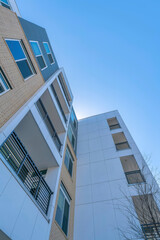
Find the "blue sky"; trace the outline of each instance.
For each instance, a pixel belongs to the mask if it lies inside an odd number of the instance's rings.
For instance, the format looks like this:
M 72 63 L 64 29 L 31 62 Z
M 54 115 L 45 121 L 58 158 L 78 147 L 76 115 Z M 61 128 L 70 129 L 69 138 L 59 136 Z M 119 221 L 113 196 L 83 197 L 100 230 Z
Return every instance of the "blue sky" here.
M 118 109 L 143 155 L 150 155 L 152 164 L 156 166 L 160 169 L 160 162 L 159 151 L 160 143 L 159 139 L 160 129 L 160 15 L 159 11 L 160 7 L 160 0 L 81 0 L 47 0 L 43 1 L 39 0 L 28 0 L 28 1 L 16 0 L 21 13 L 24 18 L 46 28 L 48 34 L 59 65 L 64 67 L 74 95 L 74 105 L 77 116 L 81 118 L 100 113 Z

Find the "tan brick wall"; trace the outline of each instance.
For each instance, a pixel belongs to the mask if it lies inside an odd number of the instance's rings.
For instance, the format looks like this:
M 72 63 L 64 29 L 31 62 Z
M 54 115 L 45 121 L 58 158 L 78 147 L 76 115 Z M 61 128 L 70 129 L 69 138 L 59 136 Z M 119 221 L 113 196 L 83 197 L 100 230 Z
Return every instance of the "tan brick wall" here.
M 32 51 L 17 17 L 15 13 L 1 6 L 0 7 L 0 65 L 13 89 L 0 96 L 0 127 L 2 127 L 13 115 L 23 105 L 44 83 L 44 81 L 35 59 L 33 55 Z M 14 39 L 22 39 L 24 43 L 33 64 L 36 70 L 37 74 L 25 81 L 24 80 L 15 61 L 10 52 L 7 45 L 6 46 L 5 38 Z
M 71 145 L 68 139 L 67 140 L 67 145 L 66 143 L 65 150 L 68 143 L 68 145 L 74 158 L 73 170 L 73 174 L 72 178 L 71 178 L 65 165 L 64 162 L 65 153 L 64 152 L 63 163 L 61 173 L 61 175 L 59 183 L 59 187 L 60 189 L 60 184 L 62 180 L 71 198 L 70 209 L 69 224 L 68 237 L 65 235 L 57 223 L 56 224 L 55 217 L 59 193 L 59 189 L 58 188 L 58 192 L 56 200 L 56 205 L 54 213 L 53 219 L 50 236 L 49 240 L 64 240 L 68 239 L 69 240 L 73 240 L 74 222 L 74 215 L 75 201 L 75 197 L 76 179 L 76 170 L 77 160 Z

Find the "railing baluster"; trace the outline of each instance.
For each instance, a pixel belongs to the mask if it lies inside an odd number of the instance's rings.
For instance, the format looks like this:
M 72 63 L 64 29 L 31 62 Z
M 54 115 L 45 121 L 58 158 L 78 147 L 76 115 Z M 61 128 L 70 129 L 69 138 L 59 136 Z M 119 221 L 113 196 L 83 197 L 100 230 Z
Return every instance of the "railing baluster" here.
M 28 155 L 29 154 L 26 154 L 22 162 L 21 163 L 17 173 L 18 176 L 20 172 L 26 159 Z
M 6 140 L 0 147 L 0 152 L 6 160 L 11 167 L 15 170 L 15 165 L 16 167 L 18 163 L 20 164 L 17 170 L 16 171 L 17 176 L 21 179 L 25 186 L 35 199 L 37 203 L 44 213 L 47 214 L 50 201 L 50 196 L 52 192 L 48 185 L 41 174 L 29 155 L 18 137 L 15 132 L 12 132 L 11 134 Z M 43 193 L 39 195 L 41 197 L 37 197 L 39 193 Z M 38 177 L 38 184 L 36 183 Z M 36 187 L 36 189 L 33 188 Z
M 40 190 L 40 185 L 42 178 L 42 177 L 41 175 L 37 186 L 37 188 L 35 193 L 35 197 L 34 195 L 35 199 L 37 199 L 39 188 Z

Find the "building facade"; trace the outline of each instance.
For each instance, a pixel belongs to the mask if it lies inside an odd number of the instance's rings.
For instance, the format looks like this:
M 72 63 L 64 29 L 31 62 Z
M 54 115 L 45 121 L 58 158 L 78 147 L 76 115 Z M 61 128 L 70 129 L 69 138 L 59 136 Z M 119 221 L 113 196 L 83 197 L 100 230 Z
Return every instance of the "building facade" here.
M 126 239 L 160 239 L 160 238 L 154 235 L 153 219 L 158 223 L 159 219 L 159 210 L 155 207 L 157 216 L 153 218 L 149 215 L 150 206 L 154 205 L 152 199 L 152 204 L 148 200 L 148 196 L 153 195 L 158 198 L 159 187 L 155 181 L 146 163 L 120 115 L 118 111 L 110 112 L 83 119 L 78 122 L 77 161 L 76 199 L 75 206 L 74 240 L 86 240 L 90 239 L 99 240 L 110 239 L 115 240 Z M 144 238 L 140 230 L 145 222 L 145 226 L 144 233 L 149 234 Z M 134 205 L 140 195 L 142 199 L 146 196 L 146 200 Z M 142 212 L 138 213 L 139 208 L 142 208 Z M 159 201 L 155 203 L 159 206 Z M 148 205 L 145 207 L 146 201 Z M 145 215 L 147 212 L 147 218 Z M 132 219 L 130 223 L 130 218 Z M 159 232 L 159 227 L 157 231 Z
M 138 224 L 144 228 L 144 222 L 138 210 L 139 200 L 135 191 L 136 184 L 146 186 L 147 182 L 154 180 L 142 156 L 118 112 L 114 111 L 84 119 L 78 121 L 73 106 L 73 95 L 65 73 L 64 69 L 59 67 L 51 45 L 45 29 L 33 23 L 23 19 L 14 0 L 0 0 L 0 217 L 0 239 L 7 240 L 86 240 L 123 239 L 118 229 L 126 229 L 127 221 L 120 209 L 120 201 L 125 202 L 123 191 L 133 202 L 135 212 L 139 218 Z M 141 169 L 144 164 L 147 169 L 144 174 Z M 149 220 L 147 224 L 153 222 Z

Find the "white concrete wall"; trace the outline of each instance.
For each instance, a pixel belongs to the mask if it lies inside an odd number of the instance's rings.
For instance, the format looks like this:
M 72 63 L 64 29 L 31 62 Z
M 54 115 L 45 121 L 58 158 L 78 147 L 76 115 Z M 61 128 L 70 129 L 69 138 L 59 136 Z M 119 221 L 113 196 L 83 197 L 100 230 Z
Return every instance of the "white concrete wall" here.
M 127 228 L 127 222 L 124 215 L 122 213 L 118 208 L 122 201 L 125 201 L 123 193 L 124 191 L 128 196 L 135 195 L 133 185 L 128 185 L 119 157 L 129 155 L 134 155 L 140 168 L 145 163 L 139 151 L 118 112 L 116 111 L 107 113 L 84 119 L 79 121 L 77 151 L 77 171 L 76 194 L 75 221 L 74 240 L 118 240 L 122 239 L 118 230 L 118 228 L 125 229 Z M 130 145 L 131 149 L 116 151 L 115 145 L 112 138 L 112 133 L 115 133 L 123 131 Z M 122 129 L 110 130 L 106 119 L 111 118 L 116 116 Z M 150 171 L 149 174 L 151 178 Z
M 41 213 L 29 196 L 26 193 L 11 173 L 6 167 L 0 157 L 0 217 L 0 226 L 1 230 L 7 234 L 12 240 L 37 240 L 41 239 L 42 240 L 46 240 L 50 225 L 47 220 Z

